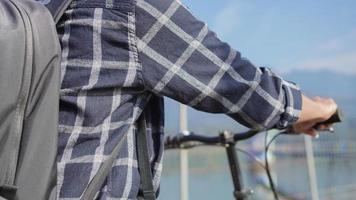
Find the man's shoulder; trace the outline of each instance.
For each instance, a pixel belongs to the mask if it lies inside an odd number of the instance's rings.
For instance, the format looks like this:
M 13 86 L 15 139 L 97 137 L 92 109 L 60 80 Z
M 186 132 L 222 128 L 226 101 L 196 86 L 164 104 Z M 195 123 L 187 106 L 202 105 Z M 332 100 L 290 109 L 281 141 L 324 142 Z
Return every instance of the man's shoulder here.
M 80 7 L 87 8 L 93 7 L 91 8 L 100 8 L 113 9 L 117 9 L 125 11 L 132 11 L 133 7 L 135 3 L 135 0 L 72 0 L 72 2 L 70 6 L 72 8 L 76 8 Z M 51 0 L 54 1 L 62 1 L 60 0 Z

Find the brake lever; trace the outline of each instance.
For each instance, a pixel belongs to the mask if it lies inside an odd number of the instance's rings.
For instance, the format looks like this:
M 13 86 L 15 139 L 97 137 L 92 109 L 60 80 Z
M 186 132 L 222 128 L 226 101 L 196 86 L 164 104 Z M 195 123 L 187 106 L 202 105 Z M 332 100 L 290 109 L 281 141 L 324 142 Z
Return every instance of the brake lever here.
M 334 127 L 330 127 L 326 129 L 322 129 L 316 128 L 315 130 L 319 132 L 327 132 L 334 133 L 335 131 Z

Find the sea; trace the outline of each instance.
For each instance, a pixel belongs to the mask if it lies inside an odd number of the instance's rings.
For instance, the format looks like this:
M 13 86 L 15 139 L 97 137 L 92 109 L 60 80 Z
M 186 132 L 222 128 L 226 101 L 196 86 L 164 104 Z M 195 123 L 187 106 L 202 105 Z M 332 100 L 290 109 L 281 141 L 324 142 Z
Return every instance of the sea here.
M 196 200 L 207 200 L 234 199 L 233 194 L 233 186 L 224 149 L 220 147 L 209 147 L 198 147 L 189 151 L 189 199 Z M 314 141 L 314 155 L 317 180 L 317 192 L 320 200 L 351 200 L 356 199 L 356 153 L 354 152 L 355 146 L 350 144 L 349 148 L 349 153 L 339 151 L 346 148 L 337 146 L 329 147 L 331 151 L 318 151 L 318 143 Z M 288 150 L 289 143 L 282 139 L 275 147 L 274 153 L 269 154 L 269 161 L 274 182 L 280 195 L 280 199 L 312 199 L 310 189 L 309 176 L 305 151 L 294 152 Z M 273 195 L 268 187 L 268 180 L 264 169 L 257 164 L 254 160 L 242 153 L 238 153 L 243 179 L 244 188 L 253 190 L 255 192 L 247 199 L 266 200 L 273 199 Z M 180 194 L 179 151 L 169 150 L 165 152 L 163 172 L 161 182 L 159 200 L 180 200 Z M 252 144 L 239 145 L 246 150 Z M 303 143 L 299 139 L 299 145 L 303 148 Z M 261 156 L 254 154 L 262 161 Z M 293 144 L 298 144 L 295 140 Z

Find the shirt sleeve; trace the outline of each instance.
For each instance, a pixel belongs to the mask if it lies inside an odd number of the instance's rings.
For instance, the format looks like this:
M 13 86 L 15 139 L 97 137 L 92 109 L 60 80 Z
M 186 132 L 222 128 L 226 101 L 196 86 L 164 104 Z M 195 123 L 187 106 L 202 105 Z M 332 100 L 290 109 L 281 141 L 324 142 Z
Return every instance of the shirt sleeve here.
M 297 120 L 300 114 L 301 106 L 301 94 L 299 88 L 294 84 L 284 80 L 267 68 L 258 68 L 246 59 L 241 57 L 241 54 L 219 39 L 216 34 L 208 29 L 207 25 L 194 17 L 191 13 L 179 0 L 137 0 L 136 11 L 136 28 L 137 46 L 139 54 L 139 59 L 142 65 L 142 74 L 144 82 L 147 88 L 158 95 L 169 97 L 202 111 L 214 113 L 225 113 L 240 123 L 251 128 L 262 129 L 274 127 L 283 128 Z

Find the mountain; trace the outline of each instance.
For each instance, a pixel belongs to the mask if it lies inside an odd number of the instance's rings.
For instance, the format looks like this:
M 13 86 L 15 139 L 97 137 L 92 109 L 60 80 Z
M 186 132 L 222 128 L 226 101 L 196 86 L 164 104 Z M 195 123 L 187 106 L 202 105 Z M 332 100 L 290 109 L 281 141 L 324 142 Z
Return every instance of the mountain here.
M 341 98 L 356 99 L 356 75 L 352 74 L 348 75 L 349 74 L 342 74 L 327 70 L 314 71 L 298 70 L 300 71 L 291 71 L 287 73 L 282 75 L 284 79 L 296 82 L 300 86 L 302 90 L 309 94 L 315 96 L 313 95 L 330 96 L 336 98 Z

